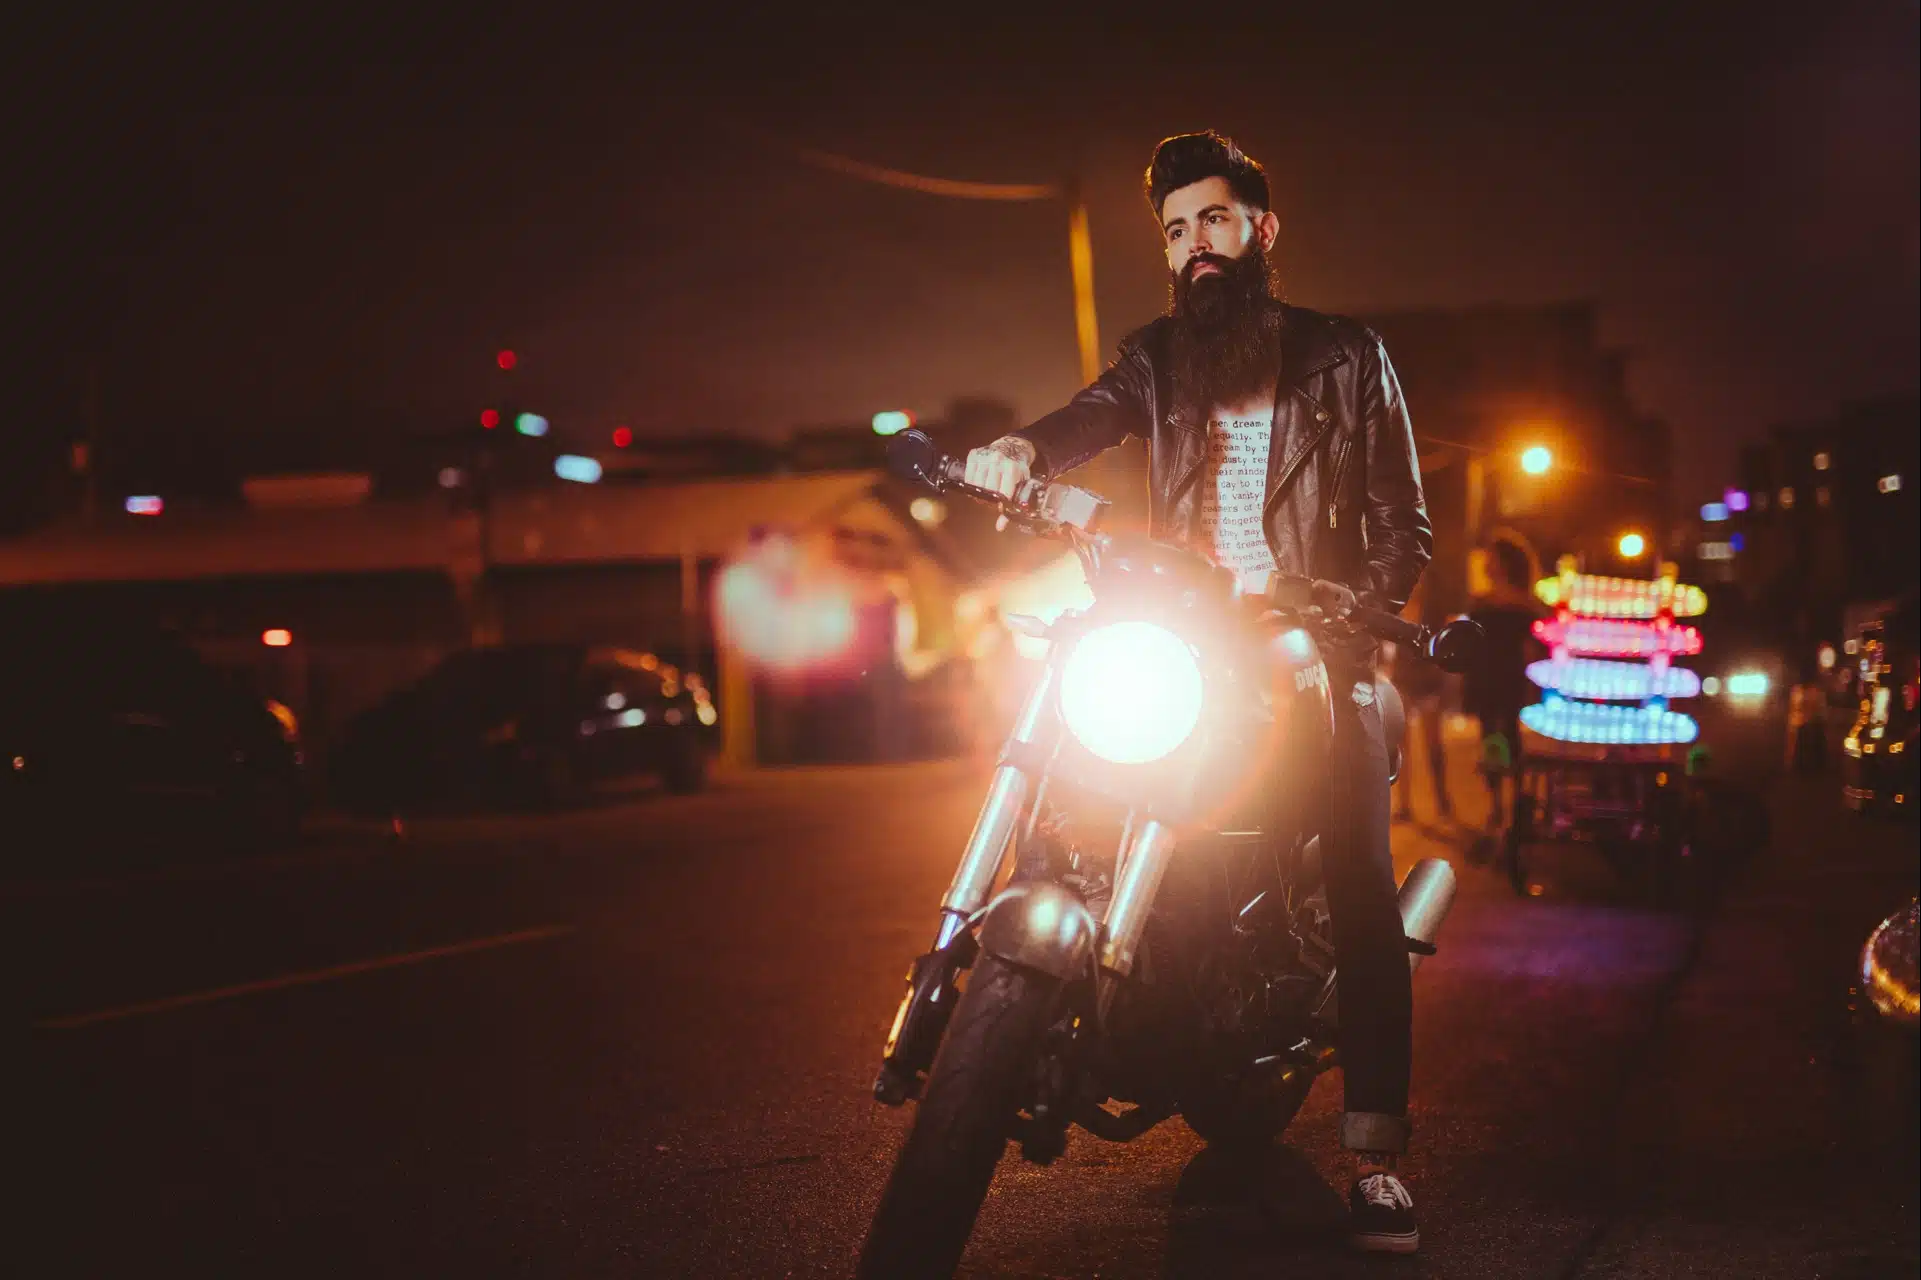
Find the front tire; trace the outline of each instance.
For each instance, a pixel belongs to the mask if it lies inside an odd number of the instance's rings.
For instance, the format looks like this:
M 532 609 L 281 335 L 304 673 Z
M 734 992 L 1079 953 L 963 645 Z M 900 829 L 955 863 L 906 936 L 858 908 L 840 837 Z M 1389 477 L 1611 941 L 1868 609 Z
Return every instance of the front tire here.
M 936 1058 L 912 1126 L 894 1167 L 863 1249 L 857 1275 L 865 1280 L 950 1276 L 958 1264 L 1034 1073 L 1040 1041 L 1058 1011 L 1061 981 L 988 955 L 976 962 Z

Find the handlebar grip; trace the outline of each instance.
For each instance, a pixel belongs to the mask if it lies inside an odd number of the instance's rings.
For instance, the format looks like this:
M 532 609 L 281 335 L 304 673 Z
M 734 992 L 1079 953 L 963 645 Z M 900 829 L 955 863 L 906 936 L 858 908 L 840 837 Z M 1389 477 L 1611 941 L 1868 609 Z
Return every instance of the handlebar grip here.
M 1419 649 L 1425 647 L 1427 636 L 1426 629 L 1418 623 L 1383 610 L 1363 606 L 1355 608 L 1350 616 L 1354 622 L 1378 638 Z
M 1011 504 L 1014 508 L 1025 511 L 1037 506 L 1046 487 L 1046 482 L 1031 478 L 1022 484 L 1011 499 L 999 491 L 967 483 L 965 479 L 967 465 L 965 458 L 937 455 L 933 464 L 937 488 L 943 490 L 954 489 L 978 499 L 1004 505 Z

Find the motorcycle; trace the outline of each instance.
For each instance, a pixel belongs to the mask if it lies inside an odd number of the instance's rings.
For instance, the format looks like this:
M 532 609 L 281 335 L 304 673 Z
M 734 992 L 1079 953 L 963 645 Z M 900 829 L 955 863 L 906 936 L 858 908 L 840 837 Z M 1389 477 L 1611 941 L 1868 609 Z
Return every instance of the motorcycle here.
M 1281 577 L 1262 596 L 1243 595 L 1233 573 L 1186 549 L 1099 530 L 1105 499 L 1065 483 L 1028 481 L 1012 499 L 964 483 L 964 462 L 941 455 L 925 433 L 908 430 L 891 447 L 895 472 L 934 491 L 996 503 L 1007 526 L 1070 543 L 1092 587 L 1093 604 L 1052 621 L 1010 616 L 1008 626 L 1048 642 L 1047 657 L 1015 721 L 940 911 L 931 948 L 912 963 L 873 1091 L 882 1104 L 919 1104 L 863 1247 L 861 1277 L 951 1275 L 1009 1140 L 1038 1165 L 1062 1155 L 1070 1125 L 1112 1141 L 1129 1141 L 1178 1112 L 1210 1144 L 1268 1144 L 1291 1122 L 1317 1076 L 1339 1064 L 1338 990 L 1315 812 L 1332 752 L 1333 702 L 1321 645 L 1355 624 L 1459 671 L 1479 629 L 1464 619 L 1432 631 L 1380 610 L 1357 609 L 1344 622 L 1321 615 L 1306 579 Z M 1456 887 L 1447 862 L 1428 858 L 1411 869 L 1398 894 L 1411 968 L 1429 954 Z M 1390 721 L 1399 721 L 1399 699 L 1384 680 L 1373 686 Z M 1004 888 L 993 891 L 1011 849 L 1013 869 Z

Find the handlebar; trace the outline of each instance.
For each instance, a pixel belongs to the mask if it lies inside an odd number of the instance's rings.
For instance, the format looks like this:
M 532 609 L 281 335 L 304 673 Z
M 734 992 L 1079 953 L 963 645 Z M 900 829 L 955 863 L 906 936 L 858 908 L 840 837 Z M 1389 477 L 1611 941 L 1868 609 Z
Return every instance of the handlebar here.
M 1432 640 L 1434 633 L 1420 624 L 1387 611 L 1360 605 L 1349 615 L 1354 622 L 1379 639 L 1424 650 Z
M 1046 482 L 1034 479 L 1027 480 L 1018 488 L 1012 500 L 996 490 L 970 484 L 965 481 L 966 461 L 947 455 L 935 455 L 933 487 L 940 491 L 957 491 L 980 500 L 1027 509 L 1038 505 L 1038 500 L 1048 487 Z
M 933 440 L 924 431 L 909 429 L 896 436 L 888 451 L 890 469 L 903 478 L 942 493 L 957 492 L 997 506 L 1010 516 L 1046 531 L 1075 530 L 1090 534 L 1107 502 L 1091 492 L 1061 483 L 1030 479 L 1021 484 L 1012 498 L 997 491 L 965 482 L 966 460 L 941 453 Z
M 1437 629 L 1427 627 L 1393 612 L 1365 605 L 1358 605 L 1346 615 L 1348 621 L 1376 638 L 1409 648 L 1446 670 L 1460 672 L 1472 662 L 1486 634 L 1478 623 L 1464 617 L 1451 620 Z M 1303 609 L 1313 606 L 1313 581 L 1305 576 L 1276 574 L 1269 586 L 1268 602 Z
M 1032 479 L 1023 483 L 1012 498 L 997 491 L 965 482 L 966 460 L 943 454 L 928 434 L 911 428 L 896 435 L 888 450 L 890 469 L 903 478 L 942 493 L 957 492 L 995 505 L 1032 530 L 1067 534 L 1093 577 L 1092 545 L 1105 543 L 1104 535 L 1087 538 L 1107 501 L 1088 491 L 1063 484 Z M 1480 626 L 1467 619 L 1456 619 L 1435 630 L 1381 609 L 1361 605 L 1347 614 L 1347 620 L 1380 639 L 1407 646 L 1446 669 L 1459 672 L 1469 663 L 1483 636 Z M 1312 580 L 1303 576 L 1276 574 L 1269 587 L 1268 604 L 1305 611 L 1314 605 Z

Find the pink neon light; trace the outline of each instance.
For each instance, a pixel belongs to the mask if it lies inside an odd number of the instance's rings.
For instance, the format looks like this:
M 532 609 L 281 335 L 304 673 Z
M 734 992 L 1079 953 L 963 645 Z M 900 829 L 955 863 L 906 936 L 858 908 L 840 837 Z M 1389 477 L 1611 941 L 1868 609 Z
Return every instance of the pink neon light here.
M 1699 630 L 1692 626 L 1671 624 L 1662 619 L 1653 622 L 1562 616 L 1536 620 L 1532 627 L 1534 636 L 1554 650 L 1557 658 L 1572 655 L 1592 657 L 1651 657 L 1656 654 L 1687 656 L 1701 653 L 1702 642 Z

